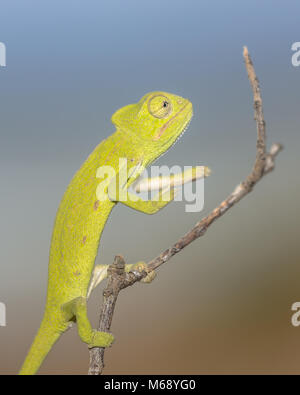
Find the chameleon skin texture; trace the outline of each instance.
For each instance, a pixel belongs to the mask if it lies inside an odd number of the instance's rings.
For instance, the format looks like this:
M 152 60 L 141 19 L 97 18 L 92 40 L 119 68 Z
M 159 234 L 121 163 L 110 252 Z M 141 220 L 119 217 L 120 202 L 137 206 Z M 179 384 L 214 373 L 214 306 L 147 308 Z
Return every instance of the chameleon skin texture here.
M 74 176 L 63 196 L 56 216 L 50 249 L 47 300 L 42 323 L 20 372 L 24 375 L 35 374 L 46 356 L 61 334 L 67 330 L 72 322 L 77 322 L 79 337 L 90 346 L 108 346 L 114 341 L 111 334 L 96 331 L 92 329 L 87 317 L 86 308 L 87 293 L 102 232 L 111 211 L 118 201 L 118 196 L 111 198 L 109 193 L 111 185 L 115 180 L 118 186 L 118 177 L 105 176 L 99 178 L 97 171 L 102 166 L 112 166 L 118 174 L 119 158 L 126 158 L 129 172 L 137 165 L 146 167 L 171 147 L 187 126 L 192 116 L 192 104 L 186 99 L 164 92 L 153 92 L 146 95 L 137 103 L 126 106 L 118 110 L 111 118 L 116 127 L 116 131 L 97 146 Z M 151 215 L 169 202 L 138 201 L 133 203 L 128 194 L 128 200 L 123 204 Z M 122 189 L 126 190 L 140 175 L 141 171 L 133 172 Z M 98 186 L 103 180 L 105 187 L 99 192 Z

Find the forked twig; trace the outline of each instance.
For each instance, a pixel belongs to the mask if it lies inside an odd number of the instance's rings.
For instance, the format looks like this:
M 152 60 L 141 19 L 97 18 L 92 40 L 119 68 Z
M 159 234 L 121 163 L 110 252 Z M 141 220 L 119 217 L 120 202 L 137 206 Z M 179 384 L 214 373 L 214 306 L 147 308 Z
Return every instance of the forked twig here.
M 243 55 L 249 80 L 252 88 L 254 100 L 254 117 L 256 121 L 257 129 L 256 157 L 252 171 L 244 181 L 240 183 L 230 195 L 217 207 L 208 215 L 200 221 L 187 233 L 182 237 L 172 246 L 153 259 L 148 264 L 149 270 L 155 270 L 196 239 L 204 235 L 211 224 L 225 213 L 245 196 L 250 193 L 259 180 L 275 168 L 275 158 L 282 148 L 282 145 L 277 143 L 272 145 L 269 152 L 266 152 L 266 140 L 265 123 L 262 105 L 262 101 L 259 84 L 247 47 L 244 47 Z M 127 273 L 124 271 L 125 265 L 124 259 L 120 256 L 116 256 L 113 264 L 109 267 L 107 284 L 102 296 L 104 297 L 100 316 L 99 330 L 109 332 L 114 312 L 114 308 L 120 291 L 125 288 L 139 281 L 147 275 L 146 271 L 140 272 L 131 272 Z M 104 367 L 104 348 L 94 348 L 90 350 L 90 360 L 89 375 L 100 375 Z

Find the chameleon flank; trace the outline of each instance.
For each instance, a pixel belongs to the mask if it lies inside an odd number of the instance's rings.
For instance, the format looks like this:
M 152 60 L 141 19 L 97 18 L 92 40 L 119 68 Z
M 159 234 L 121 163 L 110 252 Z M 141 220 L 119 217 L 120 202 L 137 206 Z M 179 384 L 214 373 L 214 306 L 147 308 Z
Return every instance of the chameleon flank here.
M 72 322 L 76 322 L 79 336 L 90 347 L 109 347 L 113 341 L 113 335 L 93 330 L 87 315 L 87 299 L 89 294 L 107 274 L 107 266 L 99 265 L 93 270 L 101 234 L 112 209 L 119 202 L 139 211 L 149 214 L 154 214 L 175 198 L 174 182 L 158 191 L 158 198 L 146 201 L 127 190 L 135 182 L 138 190 L 138 180 L 143 170 L 173 145 L 186 128 L 192 117 L 192 103 L 181 97 L 163 92 L 153 92 L 144 96 L 138 103 L 125 106 L 117 111 L 111 118 L 116 128 L 113 134 L 98 145 L 76 173 L 65 192 L 56 215 L 50 251 L 47 299 L 42 323 L 20 372 L 24 375 L 35 374 L 46 356 L 56 341 L 70 326 Z M 126 158 L 130 176 L 125 183 L 119 183 L 119 158 Z M 114 176 L 99 178 L 99 168 L 110 165 L 115 171 Z M 147 270 L 147 264 L 140 262 L 134 265 L 127 265 L 125 270 Z M 169 177 L 162 177 L 160 181 L 153 184 L 166 185 Z M 99 194 L 98 185 L 105 180 L 105 186 Z M 120 199 L 115 189 L 121 190 L 124 199 Z M 209 168 L 205 172 L 201 171 L 201 176 L 209 175 Z M 153 272 L 148 274 L 148 282 L 153 278 Z M 184 172 L 179 174 L 184 184 Z M 151 185 L 151 178 L 147 185 Z M 195 171 L 200 167 L 194 167 Z M 117 184 L 117 188 L 112 186 Z

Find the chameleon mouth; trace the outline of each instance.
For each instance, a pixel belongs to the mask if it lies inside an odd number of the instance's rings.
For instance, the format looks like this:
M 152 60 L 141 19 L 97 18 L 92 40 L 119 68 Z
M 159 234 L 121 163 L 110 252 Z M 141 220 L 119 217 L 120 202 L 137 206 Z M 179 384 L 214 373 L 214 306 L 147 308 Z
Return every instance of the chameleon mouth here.
M 183 112 L 190 103 L 189 102 L 179 111 L 171 118 L 160 128 L 158 132 L 153 138 L 154 142 L 155 141 L 159 140 L 162 136 L 163 134 L 166 130 L 174 121 L 178 116 L 179 115 Z M 187 126 L 184 126 L 184 130 L 185 130 Z M 190 119 L 188 122 L 189 123 Z
M 178 142 L 178 141 L 184 134 L 188 128 L 190 124 L 192 117 L 193 113 L 191 116 L 186 122 L 181 132 L 177 137 L 173 143 L 174 144 Z
M 163 147 L 168 146 L 167 149 L 164 150 L 160 156 L 155 159 L 155 161 L 157 160 L 167 153 L 178 141 L 184 134 L 189 126 L 190 123 L 193 115 L 192 113 L 187 119 L 179 135 L 173 140 L 172 139 L 172 138 L 165 143 Z

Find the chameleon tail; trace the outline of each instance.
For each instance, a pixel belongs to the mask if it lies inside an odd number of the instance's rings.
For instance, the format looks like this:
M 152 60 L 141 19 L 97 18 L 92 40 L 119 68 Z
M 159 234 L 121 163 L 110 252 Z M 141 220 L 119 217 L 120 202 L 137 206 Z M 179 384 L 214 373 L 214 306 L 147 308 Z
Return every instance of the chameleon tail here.
M 48 320 L 44 318 L 39 329 L 37 334 L 27 355 L 22 367 L 19 373 L 21 375 L 34 375 L 38 370 L 47 355 L 54 344 L 59 338 L 63 332 L 57 329 L 57 327 L 53 327 Z

